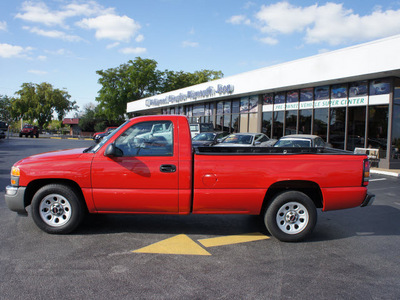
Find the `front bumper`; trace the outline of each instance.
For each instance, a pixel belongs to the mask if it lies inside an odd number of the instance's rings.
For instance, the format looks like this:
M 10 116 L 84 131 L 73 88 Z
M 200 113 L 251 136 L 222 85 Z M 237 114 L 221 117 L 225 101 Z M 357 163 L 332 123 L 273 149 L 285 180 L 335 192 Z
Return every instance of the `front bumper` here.
M 367 194 L 363 202 L 360 207 L 364 207 L 372 205 L 372 204 L 375 199 L 375 195 L 373 194 Z
M 6 188 L 5 197 L 5 201 L 9 209 L 18 213 L 19 214 L 27 215 L 27 212 L 25 208 L 25 203 L 24 198 L 26 187 L 21 187 L 7 186 Z

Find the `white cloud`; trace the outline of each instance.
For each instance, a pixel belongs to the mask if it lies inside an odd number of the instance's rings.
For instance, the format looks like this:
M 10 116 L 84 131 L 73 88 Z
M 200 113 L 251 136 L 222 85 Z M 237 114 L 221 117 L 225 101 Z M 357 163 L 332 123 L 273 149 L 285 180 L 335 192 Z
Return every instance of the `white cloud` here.
M 144 40 L 144 36 L 141 34 L 139 34 L 135 39 L 135 41 L 139 43 L 143 41 Z
M 187 41 L 183 41 L 182 43 L 182 47 L 190 47 L 194 48 L 199 46 L 199 43 L 197 42 Z
M 89 29 L 93 29 L 96 31 L 95 35 L 97 39 L 110 39 L 112 40 L 129 42 L 132 37 L 136 35 L 141 26 L 132 19 L 126 16 L 120 16 L 110 14 L 104 15 L 93 18 L 86 18 L 76 24 L 82 28 Z
M 132 47 L 128 47 L 120 50 L 119 52 L 123 54 L 132 54 L 136 55 L 145 53 L 147 50 L 146 48 L 138 47 L 134 48 Z
M 11 45 L 9 44 L 0 44 L 0 57 L 4 58 L 21 57 L 27 57 L 27 54 L 31 51 L 34 49 L 30 47 L 23 48 L 25 47 Z
M 1 22 L 0 20 L 0 31 L 3 30 L 1 31 L 6 31 L 7 29 L 7 25 L 6 21 Z
M 16 14 L 16 17 L 25 21 L 43 24 L 49 26 L 64 26 L 64 23 L 67 18 L 82 16 L 88 16 L 106 14 L 113 13 L 115 9 L 111 8 L 106 9 L 94 1 L 89 1 L 86 3 L 79 4 L 77 3 L 72 3 L 64 6 L 59 10 L 50 10 L 47 5 L 43 2 L 36 2 L 26 1 L 22 4 L 21 13 Z
M 106 46 L 106 49 L 111 49 L 116 47 L 120 45 L 120 42 L 117 42 L 110 44 Z
M 22 28 L 38 35 L 47 37 L 51 38 L 55 38 L 73 42 L 80 41 L 83 39 L 78 36 L 73 35 L 69 35 L 64 32 L 56 30 L 45 30 L 35 27 L 31 27 L 25 26 Z
M 28 70 L 28 74 L 29 73 L 37 75 L 45 75 L 49 72 L 38 70 Z
M 306 43 L 325 43 L 333 45 L 345 44 L 351 42 L 361 42 L 373 39 L 380 38 L 400 33 L 400 10 L 389 10 L 383 11 L 381 6 L 376 6 L 371 14 L 363 16 L 355 13 L 350 9 L 346 9 L 343 4 L 328 2 L 323 5 L 316 4 L 308 6 L 299 6 L 293 5 L 286 1 L 282 1 L 271 5 L 262 5 L 260 9 L 255 15 L 254 20 L 249 20 L 246 16 L 242 15 L 233 16 L 226 22 L 237 25 L 241 24 L 254 26 L 262 34 L 268 36 L 266 37 L 257 39 L 262 42 L 273 43 L 279 35 L 289 35 L 295 33 L 301 33 Z
M 244 15 L 235 15 L 228 19 L 226 22 L 229 23 L 236 25 L 244 24 L 246 25 L 250 25 L 250 20 Z
M 41 55 L 37 57 L 37 60 L 42 61 L 43 61 L 47 60 L 47 56 Z
M 280 42 L 276 39 L 271 37 L 264 37 L 262 38 L 256 39 L 265 44 L 272 45 L 276 45 Z

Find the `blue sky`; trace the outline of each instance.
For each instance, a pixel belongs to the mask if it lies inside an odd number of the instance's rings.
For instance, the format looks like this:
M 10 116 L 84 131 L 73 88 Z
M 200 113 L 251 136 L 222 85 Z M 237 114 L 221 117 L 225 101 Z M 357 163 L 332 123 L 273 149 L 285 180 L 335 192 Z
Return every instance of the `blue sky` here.
M 393 35 L 400 34 L 400 0 L 390 1 L 372 1 L 366 0 L 318 2 L 305 0 L 297 1 L 181 0 L 125 0 L 69 1 L 65 0 L 27 1 L 4 1 L 0 3 L 0 94 L 11 96 L 26 82 L 38 83 L 47 82 L 60 89 L 65 88 L 82 109 L 88 103 L 96 103 L 95 99 L 100 88 L 96 70 L 114 68 L 138 56 L 158 61 L 158 69 L 191 72 L 204 69 L 221 70 L 226 77 L 263 67 L 277 64 Z

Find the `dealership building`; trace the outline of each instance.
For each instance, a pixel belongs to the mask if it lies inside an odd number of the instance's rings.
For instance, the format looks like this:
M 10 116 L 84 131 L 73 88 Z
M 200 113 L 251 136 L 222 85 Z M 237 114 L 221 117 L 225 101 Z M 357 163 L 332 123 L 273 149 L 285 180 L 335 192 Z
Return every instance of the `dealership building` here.
M 376 149 L 379 154 L 379 168 L 400 168 L 400 35 L 390 37 L 351 47 L 248 72 L 142 99 L 128 103 L 127 112 L 139 115 L 160 114 L 173 114 L 186 115 L 191 123 L 212 122 L 217 130 L 233 132 L 262 132 L 273 138 L 277 139 L 284 135 L 300 133 L 318 135 L 335 148 L 353 151 L 355 148 Z

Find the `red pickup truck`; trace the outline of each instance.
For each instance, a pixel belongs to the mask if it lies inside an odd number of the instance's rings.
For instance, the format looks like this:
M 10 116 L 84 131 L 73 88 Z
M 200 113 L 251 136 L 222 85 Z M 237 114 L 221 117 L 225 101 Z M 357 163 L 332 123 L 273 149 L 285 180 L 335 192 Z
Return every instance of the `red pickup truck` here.
M 6 187 L 5 199 L 9 209 L 26 215 L 25 208 L 30 205 L 33 219 L 37 226 L 48 233 L 69 233 L 78 227 L 87 212 L 94 213 L 175 214 L 179 215 L 196 214 L 240 214 L 261 215 L 269 232 L 279 240 L 292 242 L 302 240 L 308 236 L 316 225 L 318 207 L 325 211 L 370 205 L 374 196 L 366 194 L 369 177 L 369 164 L 367 156 L 318 148 L 269 148 L 255 147 L 241 148 L 208 147 L 192 149 L 190 128 L 186 116 L 145 116 L 131 119 L 123 124 L 98 144 L 86 149 L 73 149 L 34 155 L 15 163 L 11 171 L 11 185 Z

